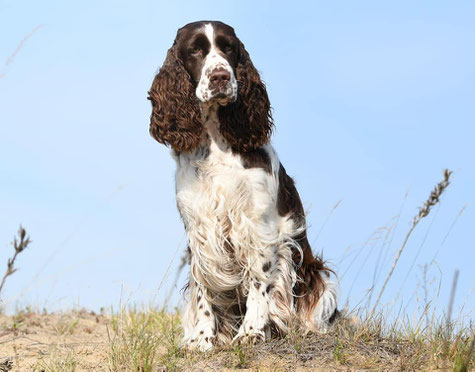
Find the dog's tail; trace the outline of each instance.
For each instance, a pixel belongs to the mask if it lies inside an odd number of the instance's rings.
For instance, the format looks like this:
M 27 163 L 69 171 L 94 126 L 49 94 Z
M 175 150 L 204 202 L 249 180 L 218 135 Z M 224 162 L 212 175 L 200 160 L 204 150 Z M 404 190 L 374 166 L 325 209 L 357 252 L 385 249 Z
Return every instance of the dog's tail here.
M 304 260 L 298 271 L 298 283 L 294 289 L 294 293 L 296 297 L 296 309 L 299 319 L 305 324 L 307 328 L 313 331 L 326 332 L 331 324 L 335 321 L 339 314 L 337 309 L 338 285 L 332 278 L 333 271 L 325 266 L 324 262 L 318 257 L 309 257 L 309 254 Z

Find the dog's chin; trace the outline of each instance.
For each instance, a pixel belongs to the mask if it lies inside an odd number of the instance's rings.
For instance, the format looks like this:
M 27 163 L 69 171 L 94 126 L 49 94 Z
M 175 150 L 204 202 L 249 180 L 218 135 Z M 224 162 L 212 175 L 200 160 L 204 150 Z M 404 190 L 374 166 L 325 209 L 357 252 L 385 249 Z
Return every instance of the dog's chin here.
M 218 103 L 221 106 L 225 106 L 232 102 L 234 102 L 235 99 L 230 95 L 225 93 L 218 93 L 211 98 L 211 101 Z
M 226 106 L 231 103 L 236 101 L 236 97 L 233 96 L 232 93 L 222 92 L 217 92 L 212 95 L 209 99 L 202 103 L 205 103 L 209 105 L 213 105 Z

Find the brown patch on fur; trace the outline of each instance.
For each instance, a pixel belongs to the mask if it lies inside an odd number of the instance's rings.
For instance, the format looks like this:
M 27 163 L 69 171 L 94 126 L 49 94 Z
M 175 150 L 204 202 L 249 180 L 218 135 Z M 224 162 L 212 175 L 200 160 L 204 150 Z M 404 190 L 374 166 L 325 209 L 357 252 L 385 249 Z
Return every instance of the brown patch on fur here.
M 267 143 L 272 132 L 273 126 L 273 122 L 270 103 L 264 83 L 261 80 L 258 72 L 255 68 L 243 44 L 239 41 L 240 56 L 236 70 L 236 76 L 238 84 L 238 96 L 236 101 L 225 106 L 221 106 L 218 112 L 220 123 L 220 131 L 223 136 L 231 146 L 233 150 L 241 153 L 256 149 Z
M 334 323 L 339 317 L 340 319 L 341 313 L 336 308 L 335 310 L 328 320 L 330 324 Z
M 311 313 L 316 306 L 319 299 L 325 288 L 325 286 L 322 275 L 333 271 L 327 267 L 319 256 L 314 256 L 306 235 L 306 231 L 293 238 L 301 247 L 303 254 L 303 259 L 297 252 L 293 252 L 293 258 L 294 264 L 298 267 L 297 272 L 298 280 L 293 289 L 296 300 L 297 313 L 301 319 L 311 321 Z M 279 175 L 279 179 L 278 200 L 277 205 L 278 211 L 281 216 L 288 216 L 298 225 L 305 224 L 305 214 L 301 200 L 295 186 L 294 180 L 287 174 L 284 167 L 280 164 Z M 299 267 L 301 259 L 303 261 Z
M 271 262 L 266 262 L 268 263 L 263 264 L 262 269 L 263 272 L 267 272 L 270 268 L 271 266 Z
M 257 148 L 257 149 L 242 153 L 240 153 L 241 160 L 244 168 L 248 169 L 249 168 L 260 168 L 264 169 L 267 173 L 272 174 L 272 166 L 270 158 L 267 152 L 264 148 Z

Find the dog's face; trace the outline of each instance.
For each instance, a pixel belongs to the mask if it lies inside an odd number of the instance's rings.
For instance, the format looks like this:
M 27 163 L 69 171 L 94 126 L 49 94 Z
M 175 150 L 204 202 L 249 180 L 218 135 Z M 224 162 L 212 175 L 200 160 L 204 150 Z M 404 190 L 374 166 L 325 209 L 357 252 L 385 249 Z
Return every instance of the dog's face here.
M 221 134 L 235 152 L 247 152 L 258 148 L 268 142 L 273 126 L 270 104 L 266 89 L 243 44 L 236 36 L 232 27 L 217 21 L 200 21 L 186 25 L 179 30 L 172 46 L 168 51 L 166 59 L 155 77 L 149 92 L 149 98 L 152 103 L 152 113 L 150 123 L 150 133 L 157 141 L 172 146 L 177 152 L 189 152 L 201 145 L 204 123 L 207 118 L 203 110 L 207 106 L 215 106 Z
M 238 86 L 236 76 L 236 68 L 238 64 L 240 52 L 239 42 L 232 28 L 220 22 L 196 22 L 187 25 L 179 30 L 177 40 L 179 56 L 185 68 L 190 75 L 196 87 L 196 96 L 202 103 L 213 102 L 225 105 L 236 100 L 238 93 Z

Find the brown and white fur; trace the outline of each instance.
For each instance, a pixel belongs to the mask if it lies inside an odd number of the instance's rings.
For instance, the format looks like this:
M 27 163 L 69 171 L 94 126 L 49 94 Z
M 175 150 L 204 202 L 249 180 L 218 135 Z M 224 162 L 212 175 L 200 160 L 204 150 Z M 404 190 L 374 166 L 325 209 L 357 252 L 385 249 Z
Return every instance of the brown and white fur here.
M 285 334 L 291 322 L 297 318 L 311 331 L 325 331 L 337 314 L 337 287 L 321 258 L 314 256 L 307 239 L 304 210 L 293 181 L 287 174 L 270 142 L 273 124 L 267 92 L 243 45 L 229 26 L 217 21 L 202 21 L 189 24 L 180 29 L 163 65 L 155 78 L 149 93 L 153 111 L 151 117 L 150 132 L 156 140 L 172 147 L 172 155 L 176 162 L 176 192 L 177 204 L 187 232 L 190 270 L 186 304 L 182 317 L 184 331 L 183 346 L 207 351 L 217 344 L 226 344 L 232 341 L 263 341 L 273 333 Z

